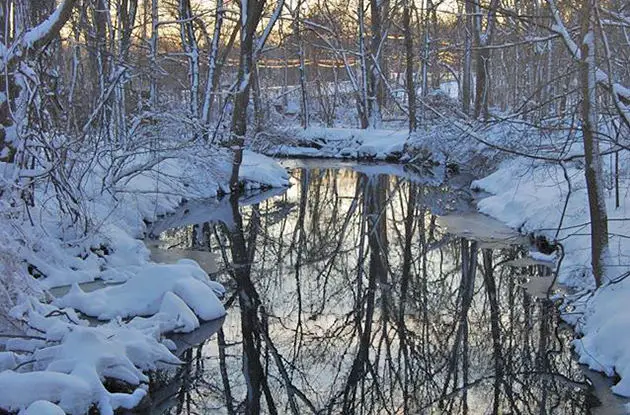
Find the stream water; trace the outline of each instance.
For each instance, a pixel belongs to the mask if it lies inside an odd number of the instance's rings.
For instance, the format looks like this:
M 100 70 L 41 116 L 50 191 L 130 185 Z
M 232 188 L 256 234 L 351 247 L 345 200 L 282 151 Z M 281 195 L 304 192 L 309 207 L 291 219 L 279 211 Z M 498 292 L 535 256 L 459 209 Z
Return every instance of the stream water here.
M 530 292 L 522 285 L 551 280 L 549 267 L 525 260 L 529 241 L 499 224 L 473 212 L 465 175 L 445 179 L 445 171 L 417 171 L 400 166 L 349 164 L 317 161 L 303 162 L 283 161 L 292 172 L 292 188 L 265 192 L 235 200 L 190 203 L 153 226 L 152 235 L 160 245 L 207 260 L 206 270 L 225 285 L 229 294 L 225 300 L 228 313 L 220 330 L 210 338 L 199 336 L 181 354 L 186 364 L 154 379 L 151 413 L 404 414 L 561 414 L 622 413 L 622 401 L 608 393 L 608 387 L 594 388 L 586 377 L 595 375 L 577 364 L 570 350 L 571 331 L 563 328 L 552 303 L 544 297 L 547 289 Z

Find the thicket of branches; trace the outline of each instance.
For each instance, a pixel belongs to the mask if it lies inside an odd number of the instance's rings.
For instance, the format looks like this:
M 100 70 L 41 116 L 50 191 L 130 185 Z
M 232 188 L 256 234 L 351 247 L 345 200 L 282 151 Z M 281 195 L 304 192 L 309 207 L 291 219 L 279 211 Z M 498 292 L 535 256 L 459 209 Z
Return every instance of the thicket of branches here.
M 582 131 L 594 239 L 594 258 L 602 257 L 606 243 L 606 215 L 601 193 L 602 171 L 599 145 L 603 140 L 614 151 L 624 150 L 630 118 L 630 67 L 630 12 L 625 1 L 583 0 L 579 1 L 459 0 L 311 0 L 222 0 L 198 2 L 190 0 L 1 0 L 0 39 L 2 59 L 0 159 L 16 168 L 3 179 L 1 191 L 33 204 L 30 190 L 37 180 L 46 180 L 58 189 L 61 209 L 79 218 L 81 181 L 72 181 L 99 164 L 108 174 L 112 183 L 129 169 L 129 157 L 150 154 L 131 170 L 151 169 L 164 157 L 156 150 L 156 140 L 175 146 L 196 141 L 229 146 L 234 153 L 231 187 L 238 190 L 238 171 L 246 141 L 267 128 L 269 122 L 299 118 L 303 128 L 317 122 L 329 126 L 351 123 L 362 128 L 379 127 L 390 120 L 407 120 L 411 132 L 424 125 L 435 108 L 426 101 L 431 93 L 447 83 L 458 85 L 458 105 L 448 115 L 483 122 L 515 120 L 546 128 Z M 174 129 L 186 138 L 178 141 L 162 138 Z M 602 276 L 597 258 L 592 265 L 596 276 Z M 560 163 L 567 155 L 545 156 Z

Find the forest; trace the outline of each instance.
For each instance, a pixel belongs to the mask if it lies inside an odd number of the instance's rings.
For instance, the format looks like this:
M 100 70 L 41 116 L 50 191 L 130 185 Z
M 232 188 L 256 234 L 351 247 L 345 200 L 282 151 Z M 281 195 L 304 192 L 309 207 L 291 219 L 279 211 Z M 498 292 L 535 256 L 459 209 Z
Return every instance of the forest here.
M 0 413 L 48 414 L 119 413 L 125 409 L 149 413 L 600 413 L 593 408 L 612 402 L 617 414 L 630 412 L 630 320 L 625 314 L 630 295 L 630 215 L 630 2 L 617 0 L 0 0 Z M 178 387 L 163 408 L 156 404 L 169 382 Z M 182 337 L 205 332 L 203 340 Z

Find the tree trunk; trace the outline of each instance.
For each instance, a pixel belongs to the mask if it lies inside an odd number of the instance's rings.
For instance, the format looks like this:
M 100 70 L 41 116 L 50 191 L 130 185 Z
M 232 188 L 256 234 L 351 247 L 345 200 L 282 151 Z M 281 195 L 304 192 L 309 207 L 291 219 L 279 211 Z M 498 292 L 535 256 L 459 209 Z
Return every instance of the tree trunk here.
M 199 49 L 197 40 L 195 34 L 193 16 L 190 0 L 179 0 L 180 35 L 183 48 L 188 59 L 189 73 L 189 106 L 192 118 L 197 118 L 199 114 Z
M 158 0 L 151 0 L 151 27 L 150 50 L 150 102 L 151 110 L 155 111 L 157 109 L 158 101 L 158 92 L 157 77 L 158 67 L 157 63 L 158 47 L 158 29 L 159 23 L 158 4 Z
M 214 82 L 214 78 L 217 71 L 217 63 L 220 38 L 224 15 L 223 4 L 223 0 L 217 0 L 216 5 L 215 20 L 212 40 L 208 54 L 208 70 L 205 94 L 204 99 L 204 103 L 202 111 L 202 124 L 208 128 L 213 100 L 213 95 L 216 89 Z
M 359 39 L 359 53 L 361 76 L 360 98 L 361 102 L 357 102 L 357 106 L 361 130 L 369 127 L 370 119 L 369 120 L 368 85 L 368 72 L 366 56 L 365 37 L 365 25 L 364 4 L 364 0 L 358 0 L 357 10 L 358 22 L 358 27 L 359 31 L 358 35 Z
M 403 21 L 404 39 L 406 55 L 406 83 L 408 106 L 409 128 L 410 133 L 414 132 L 417 128 L 416 111 L 416 94 L 414 78 L 413 45 L 413 36 L 411 32 L 411 26 L 410 21 L 411 19 L 410 0 L 405 0 L 403 11 Z
M 306 73 L 304 51 L 304 45 L 301 32 L 300 22 L 300 10 L 302 6 L 302 1 L 299 1 L 296 7 L 294 29 L 298 48 L 299 64 L 299 73 L 301 97 L 301 110 L 302 126 L 305 130 L 309 125 L 309 116 L 308 99 L 306 87 Z
M 427 0 L 427 31 L 429 39 L 428 43 L 429 51 L 433 48 L 433 59 L 429 59 L 430 63 L 431 77 L 431 88 L 437 91 L 440 87 L 440 71 L 438 53 L 437 49 L 438 45 L 436 41 L 438 29 L 437 6 L 440 3 L 435 4 L 433 0 Z
M 476 118 L 480 118 L 487 119 L 488 115 L 490 87 L 490 46 L 492 42 L 496 16 L 496 11 L 499 4 L 499 0 L 492 0 L 489 6 L 485 33 L 482 33 L 482 23 L 481 8 L 479 4 L 474 4 L 474 45 L 476 48 L 476 66 L 475 103 L 474 114 Z
M 464 53 L 462 80 L 462 93 L 461 97 L 462 101 L 462 109 L 465 114 L 470 115 L 471 91 L 471 71 L 472 49 L 472 33 L 473 29 L 472 24 L 472 20 L 473 6 L 471 2 L 473 0 L 465 0 L 465 25 L 464 23 L 465 30 Z
M 382 51 L 385 42 L 383 30 L 383 15 L 386 10 L 386 0 L 370 0 L 371 22 L 371 34 L 369 67 L 368 98 L 368 109 L 371 126 L 375 128 L 380 126 L 382 118 L 382 107 L 385 95 L 383 86 L 381 81 L 382 59 Z
M 242 162 L 244 141 L 247 129 L 247 113 L 250 91 L 250 81 L 252 65 L 253 36 L 245 36 L 245 39 L 241 39 L 237 90 L 234 96 L 232 123 L 231 132 L 231 146 L 234 153 L 230 183 L 230 187 L 232 192 L 238 191 L 239 183 L 238 177 L 240 166 Z
M 265 0 L 241 0 L 240 5 L 241 39 L 239 59 L 239 67 L 237 79 L 236 91 L 234 97 L 230 144 L 234 154 L 233 156 L 232 171 L 230 181 L 230 188 L 233 193 L 239 191 L 239 172 L 243 156 L 243 150 L 247 128 L 247 112 L 249 101 L 253 63 L 254 41 L 256 29 L 261 18 Z
M 591 222 L 591 259 L 593 275 L 597 286 L 601 285 L 605 270 L 604 270 L 608 244 L 607 214 L 604 193 L 603 175 L 599 145 L 597 119 L 596 88 L 595 35 L 592 12 L 598 5 L 598 0 L 582 0 L 581 11 L 581 24 L 582 34 L 581 55 L 579 76 L 582 99 L 581 106 L 582 129 L 586 162 L 585 171 Z

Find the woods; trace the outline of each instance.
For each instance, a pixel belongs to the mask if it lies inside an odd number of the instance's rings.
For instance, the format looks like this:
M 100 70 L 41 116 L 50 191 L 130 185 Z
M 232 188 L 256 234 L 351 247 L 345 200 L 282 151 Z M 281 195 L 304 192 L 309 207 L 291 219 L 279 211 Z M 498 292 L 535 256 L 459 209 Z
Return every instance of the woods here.
M 3 32 L 6 100 L 2 111 L 4 160 L 28 165 L 36 162 L 41 150 L 50 152 L 50 136 L 62 134 L 64 138 L 54 146 L 55 157 L 68 157 L 76 145 L 118 146 L 132 152 L 146 146 L 138 136 L 153 137 L 159 128 L 177 123 L 196 139 L 203 136 L 210 146 L 226 142 L 234 154 L 230 188 L 238 189 L 238 171 L 247 139 L 282 121 L 288 105 L 297 106 L 303 128 L 314 122 L 376 128 L 398 117 L 407 117 L 410 131 L 415 131 L 434 109 L 426 104 L 427 96 L 445 84 L 453 84 L 467 122 L 491 122 L 517 118 L 543 129 L 566 130 L 579 113 L 583 128 L 587 179 L 591 196 L 594 249 L 606 245 L 605 213 L 599 211 L 603 181 L 598 142 L 604 140 L 609 148 L 625 146 L 618 138 L 626 136 L 630 121 L 627 67 L 623 63 L 628 56 L 626 11 L 620 2 L 590 2 L 574 8 L 573 3 L 551 0 L 539 4 L 494 0 L 487 2 L 402 1 L 338 2 L 227 2 L 96 0 L 92 1 L 65 1 L 53 8 L 51 2 L 3 2 Z M 600 124 L 617 127 L 617 139 L 604 136 Z M 229 119 L 230 137 L 220 138 L 226 132 L 216 127 Z M 256 128 L 247 130 L 251 111 L 255 111 Z M 289 23 L 290 32 L 280 31 L 277 21 Z M 599 280 L 599 259 L 592 266 Z M 343 102 L 331 109 L 330 100 Z
M 300 406 L 370 412 L 370 404 L 358 403 L 366 377 L 376 370 L 369 364 L 373 339 L 391 323 L 402 346 L 398 358 L 412 360 L 406 311 L 423 302 L 421 336 L 426 344 L 431 337 L 426 303 L 430 302 L 426 264 L 434 243 L 435 219 L 459 202 L 461 186 L 471 207 L 498 219 L 534 240 L 528 259 L 554 262 L 553 280 L 571 288 L 583 316 L 607 297 L 610 285 L 624 284 L 628 275 L 625 250 L 630 231 L 626 210 L 630 197 L 630 7 L 620 0 L 0 0 L 0 335 L 43 342 L 17 357 L 20 344 L 0 341 L 0 353 L 11 353 L 11 363 L 2 371 L 41 370 L 50 363 L 36 351 L 62 348 L 72 332 L 99 339 L 97 350 L 124 349 L 133 337 L 155 356 L 151 362 L 125 357 L 134 382 L 124 400 L 101 384 L 109 374 L 95 357 L 88 375 L 69 363 L 64 373 L 96 386 L 81 405 L 97 405 L 102 413 L 138 404 L 146 394 L 144 373 L 153 369 L 157 360 L 173 362 L 166 337 L 171 331 L 198 329 L 205 315 L 224 316 L 223 289 L 200 266 L 184 261 L 157 265 L 144 246 L 150 225 L 172 214 L 184 203 L 213 200 L 215 219 L 206 222 L 207 250 L 221 250 L 224 266 L 221 277 L 239 306 L 242 340 L 245 377 L 249 378 L 241 408 L 225 379 L 228 413 L 260 413 L 262 400 L 271 414 L 283 411 L 268 378 L 268 364 L 274 364 L 290 394 L 287 403 L 294 414 Z M 260 225 L 274 226 L 295 207 L 285 199 L 273 209 L 245 201 L 253 194 L 298 183 L 305 188 L 321 179 L 302 166 L 286 169 L 268 157 L 342 159 L 360 165 L 351 212 L 358 211 L 355 249 L 367 265 L 356 264 L 346 288 L 355 295 L 353 330 L 359 333 L 347 376 L 330 400 L 319 402 L 299 387 L 283 351 L 275 348 L 268 324 L 275 324 L 260 289 L 256 262 L 269 260 L 255 248 L 279 243 L 278 253 L 286 247 Z M 468 337 L 473 325 L 475 282 L 485 285 L 494 371 L 492 412 L 498 413 L 509 364 L 502 353 L 501 301 L 495 260 L 516 255 L 491 250 L 478 241 L 459 237 L 448 253 L 460 271 L 453 330 L 442 345 L 452 357 L 439 360 L 448 371 L 431 400 L 445 401 L 462 392 L 461 411 L 468 413 L 467 383 L 476 383 Z M 163 277 L 142 312 L 128 304 L 125 316 L 115 315 L 106 293 L 90 306 L 83 284 L 117 285 L 147 280 L 146 268 Z M 306 219 L 307 205 L 331 195 L 300 193 L 300 212 L 288 256 L 301 302 L 300 267 L 306 264 L 308 227 L 329 226 L 318 217 Z M 624 378 L 617 353 L 605 366 L 587 357 L 603 335 L 577 351 L 592 368 Z M 439 199 L 436 215 L 418 183 L 430 182 L 431 194 L 456 190 L 453 200 Z M 85 315 L 120 325 L 100 331 L 77 322 Z M 409 186 L 403 199 L 386 177 L 389 168 Z M 587 337 L 600 329 L 576 319 L 576 335 Z M 392 235 L 405 244 L 396 258 L 388 257 Z M 222 376 L 227 376 L 225 333 L 221 330 Z M 197 290 L 210 295 L 212 310 L 200 306 Z M 50 293 L 61 286 L 68 291 L 58 298 Z M 404 396 L 403 413 L 415 410 Z M 331 194 L 343 194 L 331 178 Z M 348 231 L 350 214 L 338 231 Z M 408 213 L 400 218 L 395 203 Z M 20 401 L 9 410 L 26 409 Z M 243 206 L 255 206 L 245 216 Z

